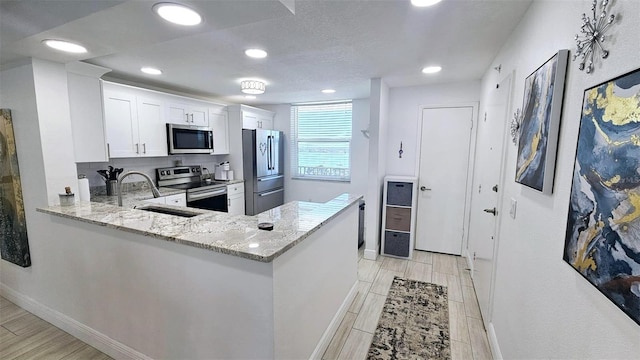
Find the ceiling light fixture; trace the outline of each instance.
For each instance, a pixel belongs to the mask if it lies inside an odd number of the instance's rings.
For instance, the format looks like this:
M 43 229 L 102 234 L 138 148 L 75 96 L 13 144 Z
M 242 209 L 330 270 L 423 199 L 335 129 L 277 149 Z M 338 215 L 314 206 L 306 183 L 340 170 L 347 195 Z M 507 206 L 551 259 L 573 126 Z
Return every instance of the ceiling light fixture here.
M 325 89 L 320 92 L 327 94 L 332 94 L 336 92 L 336 90 L 332 89 Z
M 429 66 L 422 69 L 422 72 L 426 74 L 431 74 L 436 73 L 441 71 L 443 69 L 439 66 Z
M 81 45 L 61 40 L 48 39 L 41 41 L 46 45 L 57 50 L 72 53 L 86 53 L 87 49 Z
M 416 7 L 426 7 L 434 5 L 442 1 L 443 0 L 411 0 L 411 4 Z
M 153 6 L 153 10 L 161 17 L 167 21 L 180 25 L 187 26 L 192 26 L 200 24 L 202 21 L 202 17 L 194 10 L 183 5 L 171 3 L 158 3 Z
M 142 67 L 140 70 L 144 73 L 152 75 L 161 75 L 162 73 L 162 71 L 158 69 L 150 67 Z
M 246 94 L 262 94 L 265 92 L 266 86 L 264 82 L 257 80 L 244 80 L 242 81 L 241 82 L 241 91 Z
M 257 49 L 253 48 L 255 49 L 249 49 L 245 50 L 245 54 L 249 57 L 254 58 L 258 58 L 258 59 L 267 57 L 267 52 L 261 49 Z

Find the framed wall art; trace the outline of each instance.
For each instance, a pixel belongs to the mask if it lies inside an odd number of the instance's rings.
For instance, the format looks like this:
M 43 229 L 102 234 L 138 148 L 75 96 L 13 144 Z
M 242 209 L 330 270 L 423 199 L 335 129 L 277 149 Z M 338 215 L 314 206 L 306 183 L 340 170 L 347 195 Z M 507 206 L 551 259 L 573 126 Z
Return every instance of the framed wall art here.
M 522 122 L 520 126 L 520 137 L 518 147 L 516 174 L 515 181 L 546 194 L 552 194 L 558 136 L 564 91 L 564 86 L 568 57 L 568 50 L 561 50 L 526 78 L 522 115 Z
M 563 259 L 636 322 L 640 325 L 640 69 L 585 90 L 582 112 L 573 176 Z
M 26 268 L 31 265 L 30 253 L 28 244 L 27 231 L 21 184 L 11 113 L 9 109 L 0 109 L 0 253 L 2 259 Z

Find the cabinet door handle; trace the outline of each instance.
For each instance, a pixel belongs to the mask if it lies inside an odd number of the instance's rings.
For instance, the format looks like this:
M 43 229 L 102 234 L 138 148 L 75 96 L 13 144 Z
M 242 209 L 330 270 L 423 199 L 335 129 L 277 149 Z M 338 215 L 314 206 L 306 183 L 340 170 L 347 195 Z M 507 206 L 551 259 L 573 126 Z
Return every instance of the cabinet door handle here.
M 190 114 L 186 113 L 185 112 L 186 122 L 189 123 L 189 115 Z
M 136 153 L 139 154 L 139 144 L 138 143 L 134 144 L 136 145 Z
M 231 205 L 230 199 L 228 199 L 228 207 L 232 206 Z
M 111 144 L 107 143 L 107 157 L 110 158 L 110 145 Z
M 143 153 L 146 154 L 146 143 L 143 143 Z
M 194 114 L 192 113 L 190 114 L 191 118 L 191 122 L 194 123 Z

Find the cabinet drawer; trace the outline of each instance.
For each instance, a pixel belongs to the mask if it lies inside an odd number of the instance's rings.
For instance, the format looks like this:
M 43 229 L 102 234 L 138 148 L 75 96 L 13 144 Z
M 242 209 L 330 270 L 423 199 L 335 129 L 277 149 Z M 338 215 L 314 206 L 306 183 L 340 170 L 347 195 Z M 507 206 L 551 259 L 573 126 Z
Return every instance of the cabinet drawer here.
M 387 205 L 409 206 L 408 207 L 412 206 L 412 183 L 404 182 L 388 182 L 387 189 Z
M 384 253 L 390 255 L 398 256 L 403 257 L 408 257 L 410 250 L 410 234 L 406 233 L 401 233 L 390 231 L 385 231 Z
M 235 184 L 227 185 L 227 196 L 232 196 L 236 194 L 244 194 L 244 183 L 239 183 Z
M 385 229 L 387 229 L 410 232 L 411 230 L 411 208 L 400 208 L 387 206 L 386 211 L 386 216 Z
M 185 206 L 186 208 L 186 194 L 177 194 L 173 195 L 170 195 L 165 197 L 167 206 L 168 205 L 179 206 Z

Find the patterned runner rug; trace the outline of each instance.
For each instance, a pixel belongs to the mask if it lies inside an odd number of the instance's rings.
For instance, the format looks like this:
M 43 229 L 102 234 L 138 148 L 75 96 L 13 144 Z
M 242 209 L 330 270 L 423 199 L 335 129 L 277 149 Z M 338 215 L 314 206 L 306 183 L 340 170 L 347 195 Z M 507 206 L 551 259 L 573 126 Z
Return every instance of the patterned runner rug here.
M 446 287 L 434 284 L 395 277 L 390 289 L 368 353 L 368 359 L 451 359 L 447 290 Z

